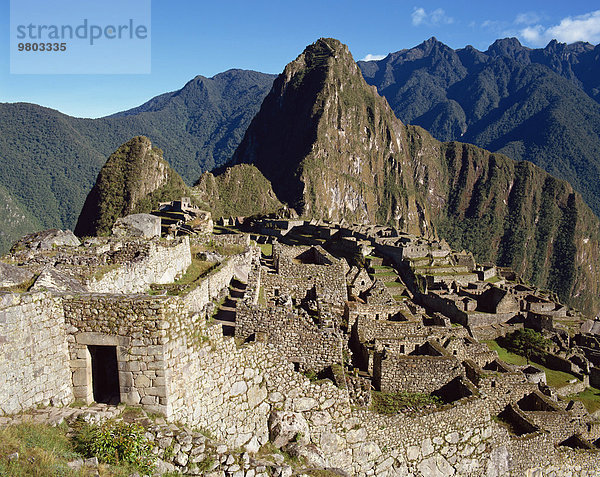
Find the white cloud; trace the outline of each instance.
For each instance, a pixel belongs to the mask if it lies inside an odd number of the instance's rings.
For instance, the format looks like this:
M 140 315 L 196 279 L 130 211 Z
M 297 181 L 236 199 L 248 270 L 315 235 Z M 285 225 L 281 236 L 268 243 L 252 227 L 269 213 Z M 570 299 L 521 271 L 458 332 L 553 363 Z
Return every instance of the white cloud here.
M 425 21 L 427 16 L 425 11 L 422 7 L 418 8 L 415 7 L 411 16 L 413 25 L 416 26 L 420 25 Z
M 454 22 L 454 19 L 446 14 L 444 10 L 440 8 L 434 10 L 428 13 L 424 8 L 420 7 L 415 7 L 411 15 L 412 21 L 413 26 L 425 25 L 429 25 L 450 24 Z
M 386 56 L 387 55 L 383 55 L 371 54 L 369 53 L 363 58 L 359 61 L 377 61 L 385 58 Z
M 517 24 L 530 25 L 535 24 L 540 22 L 541 18 L 537 13 L 533 12 L 525 12 L 523 13 L 519 13 L 516 17 L 514 23 Z
M 596 44 L 600 42 L 600 9 L 589 13 L 577 16 L 563 18 L 559 24 L 549 27 L 545 27 L 539 24 L 527 26 L 520 31 L 520 35 L 529 43 L 542 46 L 548 43 L 550 40 L 555 39 L 561 42 L 570 43 L 578 41 L 585 41 Z

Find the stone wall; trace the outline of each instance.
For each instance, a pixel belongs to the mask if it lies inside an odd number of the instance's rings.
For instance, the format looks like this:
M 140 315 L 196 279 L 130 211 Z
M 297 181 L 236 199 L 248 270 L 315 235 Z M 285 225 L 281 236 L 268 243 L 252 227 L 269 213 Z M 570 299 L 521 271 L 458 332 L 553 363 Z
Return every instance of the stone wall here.
M 64 298 L 64 311 L 67 328 L 72 371 L 73 390 L 75 397 L 89 402 L 93 401 L 91 358 L 88 346 L 116 346 L 119 377 L 120 401 L 131 405 L 139 404 L 151 411 L 161 412 L 169 416 L 167 393 L 168 368 L 171 364 L 165 361 L 165 345 L 170 341 L 169 330 L 174 316 L 184 316 L 188 314 L 184 304 L 179 297 L 132 295 L 89 294 Z
M 319 371 L 334 363 L 342 363 L 343 338 L 331 329 L 319 328 L 304 317 L 290 311 L 256 306 L 238 306 L 236 314 L 236 337 L 246 340 L 253 334 L 257 341 L 265 341 L 271 344 L 290 362 L 296 363 L 302 369 L 310 369 Z
M 37 405 L 57 405 L 66 404 L 73 399 L 64 317 L 60 300 L 47 293 L 31 293 L 21 294 L 1 293 L 0 298 L 0 413 L 10 414 L 28 409 Z
M 326 302 L 343 306 L 348 297 L 343 261 L 335 258 L 319 246 L 311 247 L 291 247 L 275 243 L 273 247 L 273 254 L 274 264 L 279 275 L 287 279 L 297 279 L 316 285 L 321 293 L 320 299 Z M 306 253 L 317 263 L 303 263 L 298 257 L 303 257 Z M 309 262 L 312 260 L 304 260 Z
M 459 361 L 450 356 L 399 355 L 388 352 L 381 353 L 375 352 L 373 369 L 375 386 L 383 392 L 394 392 L 405 391 L 413 393 L 431 393 L 438 390 L 458 376 L 464 376 L 464 369 Z
M 91 292 L 108 293 L 138 293 L 147 291 L 152 283 L 161 284 L 172 283 L 179 275 L 185 272 L 191 263 L 191 254 L 188 236 L 170 241 L 148 241 L 146 253 L 116 266 L 116 268 L 108 267 L 103 275 L 97 274 L 89 280 L 86 285 Z
M 253 256 L 258 252 L 254 249 L 249 249 L 242 253 L 234 255 L 229 257 L 216 269 L 203 278 L 201 282 L 194 288 L 183 296 L 183 300 L 192 312 L 203 312 L 207 304 L 218 297 L 221 293 L 223 289 L 227 288 L 233 278 L 243 281 L 247 281 Z
M 294 367 L 287 359 L 283 358 L 274 345 L 267 343 L 252 343 L 237 347 L 233 338 L 223 338 L 221 327 L 208 325 L 202 320 L 191 322 L 183 318 L 171 328 L 171 340 L 168 344 L 166 358 L 171 364 L 169 384 L 169 394 L 173 397 L 169 404 L 169 412 L 173 419 L 191 426 L 203 428 L 233 447 L 245 446 L 255 451 L 268 440 L 268 417 L 273 409 L 285 409 L 301 412 L 311 410 L 344 407 L 349 410 L 349 399 L 346 390 L 340 390 L 330 383 L 326 385 L 313 385 L 302 375 L 293 371 Z M 196 335 L 188 333 L 192 325 L 196 331 Z

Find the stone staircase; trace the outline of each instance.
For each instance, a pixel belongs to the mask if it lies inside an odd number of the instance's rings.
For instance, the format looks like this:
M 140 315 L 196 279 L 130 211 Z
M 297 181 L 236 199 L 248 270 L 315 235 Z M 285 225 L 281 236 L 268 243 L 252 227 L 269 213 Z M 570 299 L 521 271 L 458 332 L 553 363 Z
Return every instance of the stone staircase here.
M 267 272 L 268 273 L 273 274 L 277 273 L 274 265 L 274 261 L 272 256 L 268 256 L 261 253 L 261 257 L 260 261 L 261 265 Z
M 223 336 L 234 336 L 235 332 L 236 310 L 238 302 L 244 295 L 247 285 L 244 283 L 234 278 L 230 283 L 228 295 L 218 309 L 213 319 L 213 323 L 223 326 Z

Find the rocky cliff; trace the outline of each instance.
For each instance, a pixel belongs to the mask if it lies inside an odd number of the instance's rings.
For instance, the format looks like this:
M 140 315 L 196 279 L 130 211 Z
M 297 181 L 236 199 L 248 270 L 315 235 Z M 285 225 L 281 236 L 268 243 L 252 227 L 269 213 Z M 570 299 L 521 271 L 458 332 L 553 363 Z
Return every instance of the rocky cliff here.
M 385 99 L 381 98 L 373 87 L 367 85 L 346 46 L 334 39 L 321 39 L 310 46 L 279 75 L 233 157 L 232 164 L 252 163 L 270 180 L 278 197 L 304 215 L 334 220 L 346 220 L 355 222 L 394 223 L 404 230 L 424 235 L 432 234 L 431 222 L 425 206 L 426 191 L 415 187 L 403 125 L 394 116 Z
M 187 194 L 187 188 L 180 176 L 175 172 L 163 158 L 162 150 L 153 147 L 149 139 L 143 136 L 137 136 L 120 146 L 109 158 L 101 170 L 94 186 L 87 197 L 75 228 L 75 233 L 79 236 L 108 235 L 116 219 L 133 213 L 150 212 L 159 202 L 177 199 Z
M 598 311 L 600 286 L 599 257 L 599 224 L 597 218 L 568 183 L 553 177 L 529 162 L 518 162 L 467 144 L 438 142 L 421 128 L 403 125 L 393 114 L 385 99 L 379 97 L 375 89 L 366 84 L 346 46 L 334 39 L 321 39 L 310 46 L 279 75 L 233 157 L 231 164 L 253 163 L 271 182 L 278 197 L 306 216 L 356 222 L 387 223 L 405 231 L 431 236 L 437 233 L 451 242 L 454 247 L 472 249 L 479 260 L 495 260 L 499 265 L 510 266 L 537 285 L 554 290 L 564 300 L 589 312 Z

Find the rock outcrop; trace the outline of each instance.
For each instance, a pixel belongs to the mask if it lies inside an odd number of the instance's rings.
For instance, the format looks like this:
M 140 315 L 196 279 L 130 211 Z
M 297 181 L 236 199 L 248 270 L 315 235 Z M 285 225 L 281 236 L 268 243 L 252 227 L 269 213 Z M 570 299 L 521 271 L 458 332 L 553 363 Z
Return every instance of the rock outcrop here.
M 108 235 L 117 219 L 135 213 L 147 213 L 157 206 L 159 202 L 172 200 L 187 195 L 187 188 L 180 176 L 175 172 L 163 158 L 163 154 L 160 149 L 153 147 L 149 139 L 142 136 L 137 136 L 121 146 L 111 155 L 99 173 L 96 183 L 86 199 L 75 229 L 75 235 L 82 236 Z
M 14 251 L 19 249 L 44 250 L 50 250 L 54 247 L 61 246 L 71 246 L 76 247 L 80 245 L 79 239 L 69 230 L 64 230 L 51 229 L 29 234 L 23 237 L 14 244 L 11 251 Z
M 160 237 L 161 233 L 161 218 L 150 214 L 133 214 L 122 218 L 117 219 L 112 228 L 113 235 L 120 237 L 140 237 L 147 238 Z
M 26 269 L 2 262 L 0 262 L 0 288 L 7 288 L 16 287 L 25 284 L 33 278 L 34 274 Z

